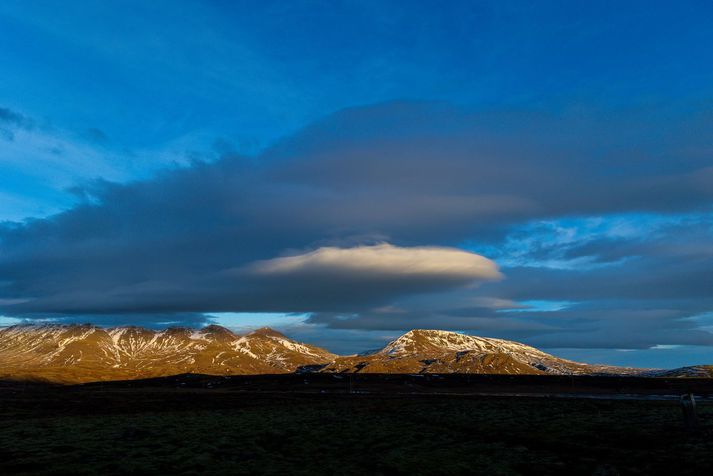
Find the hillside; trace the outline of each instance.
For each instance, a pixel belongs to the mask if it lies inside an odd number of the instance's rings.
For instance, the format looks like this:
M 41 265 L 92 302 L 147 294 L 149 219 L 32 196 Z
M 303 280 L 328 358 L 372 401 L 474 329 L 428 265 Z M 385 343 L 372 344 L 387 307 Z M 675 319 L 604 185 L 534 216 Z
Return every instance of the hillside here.
M 237 335 L 225 328 L 213 325 L 199 330 L 174 328 L 158 331 L 137 327 L 123 327 L 104 329 L 90 325 L 46 325 L 42 326 L 14 326 L 0 330 L 0 377 L 31 378 L 65 383 L 154 377 L 188 373 L 200 373 L 218 375 L 232 375 L 294 372 L 299 366 L 321 364 L 331 362 L 336 356 L 320 348 L 296 342 L 271 329 L 259 329 L 244 336 Z
M 21 325 L 0 329 L 0 378 L 32 379 L 63 383 L 74 383 L 159 377 L 188 373 L 214 375 L 249 375 L 303 372 L 346 373 L 443 373 L 533 375 L 632 375 L 648 377 L 713 377 L 713 366 L 703 365 L 670 370 L 640 369 L 586 364 L 560 358 L 521 343 L 501 339 L 485 338 L 438 330 L 412 330 L 387 344 L 384 348 L 366 354 L 339 356 L 315 346 L 297 342 L 272 329 L 262 328 L 245 335 L 238 335 L 223 327 L 212 325 L 202 329 L 174 328 L 158 331 L 137 327 L 102 328 L 91 325 Z
M 435 330 L 412 330 L 386 345 L 383 349 L 364 355 L 340 357 L 322 370 L 328 372 L 408 373 L 479 373 L 502 374 L 549 374 L 570 375 L 593 374 L 638 374 L 641 370 L 626 368 L 583 364 L 555 357 L 530 346 L 507 340 L 477 337 L 451 332 Z

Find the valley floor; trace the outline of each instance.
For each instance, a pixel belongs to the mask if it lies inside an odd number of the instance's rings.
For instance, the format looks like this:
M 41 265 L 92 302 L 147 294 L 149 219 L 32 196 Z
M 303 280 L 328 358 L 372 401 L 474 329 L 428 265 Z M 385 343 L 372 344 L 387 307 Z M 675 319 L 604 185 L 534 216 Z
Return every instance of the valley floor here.
M 535 475 L 710 474 L 713 469 L 713 403 L 699 402 L 700 430 L 692 434 L 684 429 L 678 402 L 532 398 L 487 396 L 244 392 L 233 388 L 211 389 L 158 386 L 115 386 L 50 387 L 21 384 L 0 384 L 0 474 L 434 474 Z

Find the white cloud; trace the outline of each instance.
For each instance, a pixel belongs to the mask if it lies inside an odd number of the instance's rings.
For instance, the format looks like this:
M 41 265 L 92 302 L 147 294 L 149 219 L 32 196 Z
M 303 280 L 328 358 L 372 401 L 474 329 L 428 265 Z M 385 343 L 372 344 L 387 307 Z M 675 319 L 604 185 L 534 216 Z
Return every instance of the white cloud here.
M 254 263 L 248 268 L 257 274 L 271 276 L 324 275 L 347 273 L 361 277 L 388 278 L 421 278 L 466 281 L 484 281 L 501 279 L 502 275 L 495 262 L 480 255 L 459 249 L 443 247 L 399 247 L 388 244 L 348 248 L 323 247 L 311 252 L 294 256 L 277 258 Z

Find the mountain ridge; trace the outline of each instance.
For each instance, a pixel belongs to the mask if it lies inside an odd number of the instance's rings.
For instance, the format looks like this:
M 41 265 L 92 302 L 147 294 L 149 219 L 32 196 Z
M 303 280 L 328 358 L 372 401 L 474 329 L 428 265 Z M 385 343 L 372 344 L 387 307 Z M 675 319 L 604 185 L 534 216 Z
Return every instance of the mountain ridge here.
M 333 360 L 336 356 L 323 349 L 291 340 L 279 333 L 262 331 L 239 335 L 221 326 L 209 326 L 199 329 L 176 327 L 158 331 L 132 326 L 106 328 L 90 325 L 50 325 L 21 325 L 0 329 L 0 376 L 20 376 L 64 383 L 78 383 L 91 381 L 142 378 L 164 376 L 182 373 L 203 373 L 221 375 L 231 375 L 294 372 L 299 366 L 323 364 Z
M 291 373 L 299 371 L 316 371 L 330 373 L 448 373 L 552 375 L 600 375 L 696 377 L 713 377 L 713 366 L 702 365 L 670 370 L 644 369 L 587 364 L 560 358 L 522 343 L 501 339 L 487 338 L 440 330 L 416 329 L 409 331 L 379 349 L 362 354 L 340 356 L 313 345 L 298 342 L 271 328 L 264 327 L 242 335 L 218 325 L 210 325 L 200 329 L 182 327 L 154 330 L 133 326 L 103 328 L 90 324 L 65 325 L 46 324 L 42 325 L 17 325 L 0 329 L 0 378 L 16 378 L 35 379 L 61 383 L 76 383 L 158 377 L 187 373 L 219 375 L 237 375 Z

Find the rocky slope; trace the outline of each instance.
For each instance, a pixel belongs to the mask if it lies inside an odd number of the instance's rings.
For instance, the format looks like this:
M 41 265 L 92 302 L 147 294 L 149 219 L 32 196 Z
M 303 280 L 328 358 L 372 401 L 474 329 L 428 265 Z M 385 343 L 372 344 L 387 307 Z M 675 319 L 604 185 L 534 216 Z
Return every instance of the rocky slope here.
M 551 374 L 570 375 L 593 374 L 639 374 L 642 370 L 626 368 L 583 364 L 555 357 L 532 347 L 516 342 L 498 339 L 475 337 L 452 332 L 433 330 L 412 330 L 390 343 L 381 350 L 368 354 L 338 358 L 321 370 L 325 372 L 413 373 L 456 373 L 527 374 Z
M 271 329 L 263 328 L 241 337 L 220 326 L 209 326 L 199 330 L 177 328 L 155 331 L 137 327 L 123 327 L 104 329 L 90 325 L 47 325 L 43 326 L 16 326 L 0 329 L 0 377 L 33 378 L 65 383 L 156 377 L 190 372 L 219 375 L 228 375 L 294 372 L 299 366 L 321 364 L 333 361 L 336 356 L 320 348 L 296 342 Z

